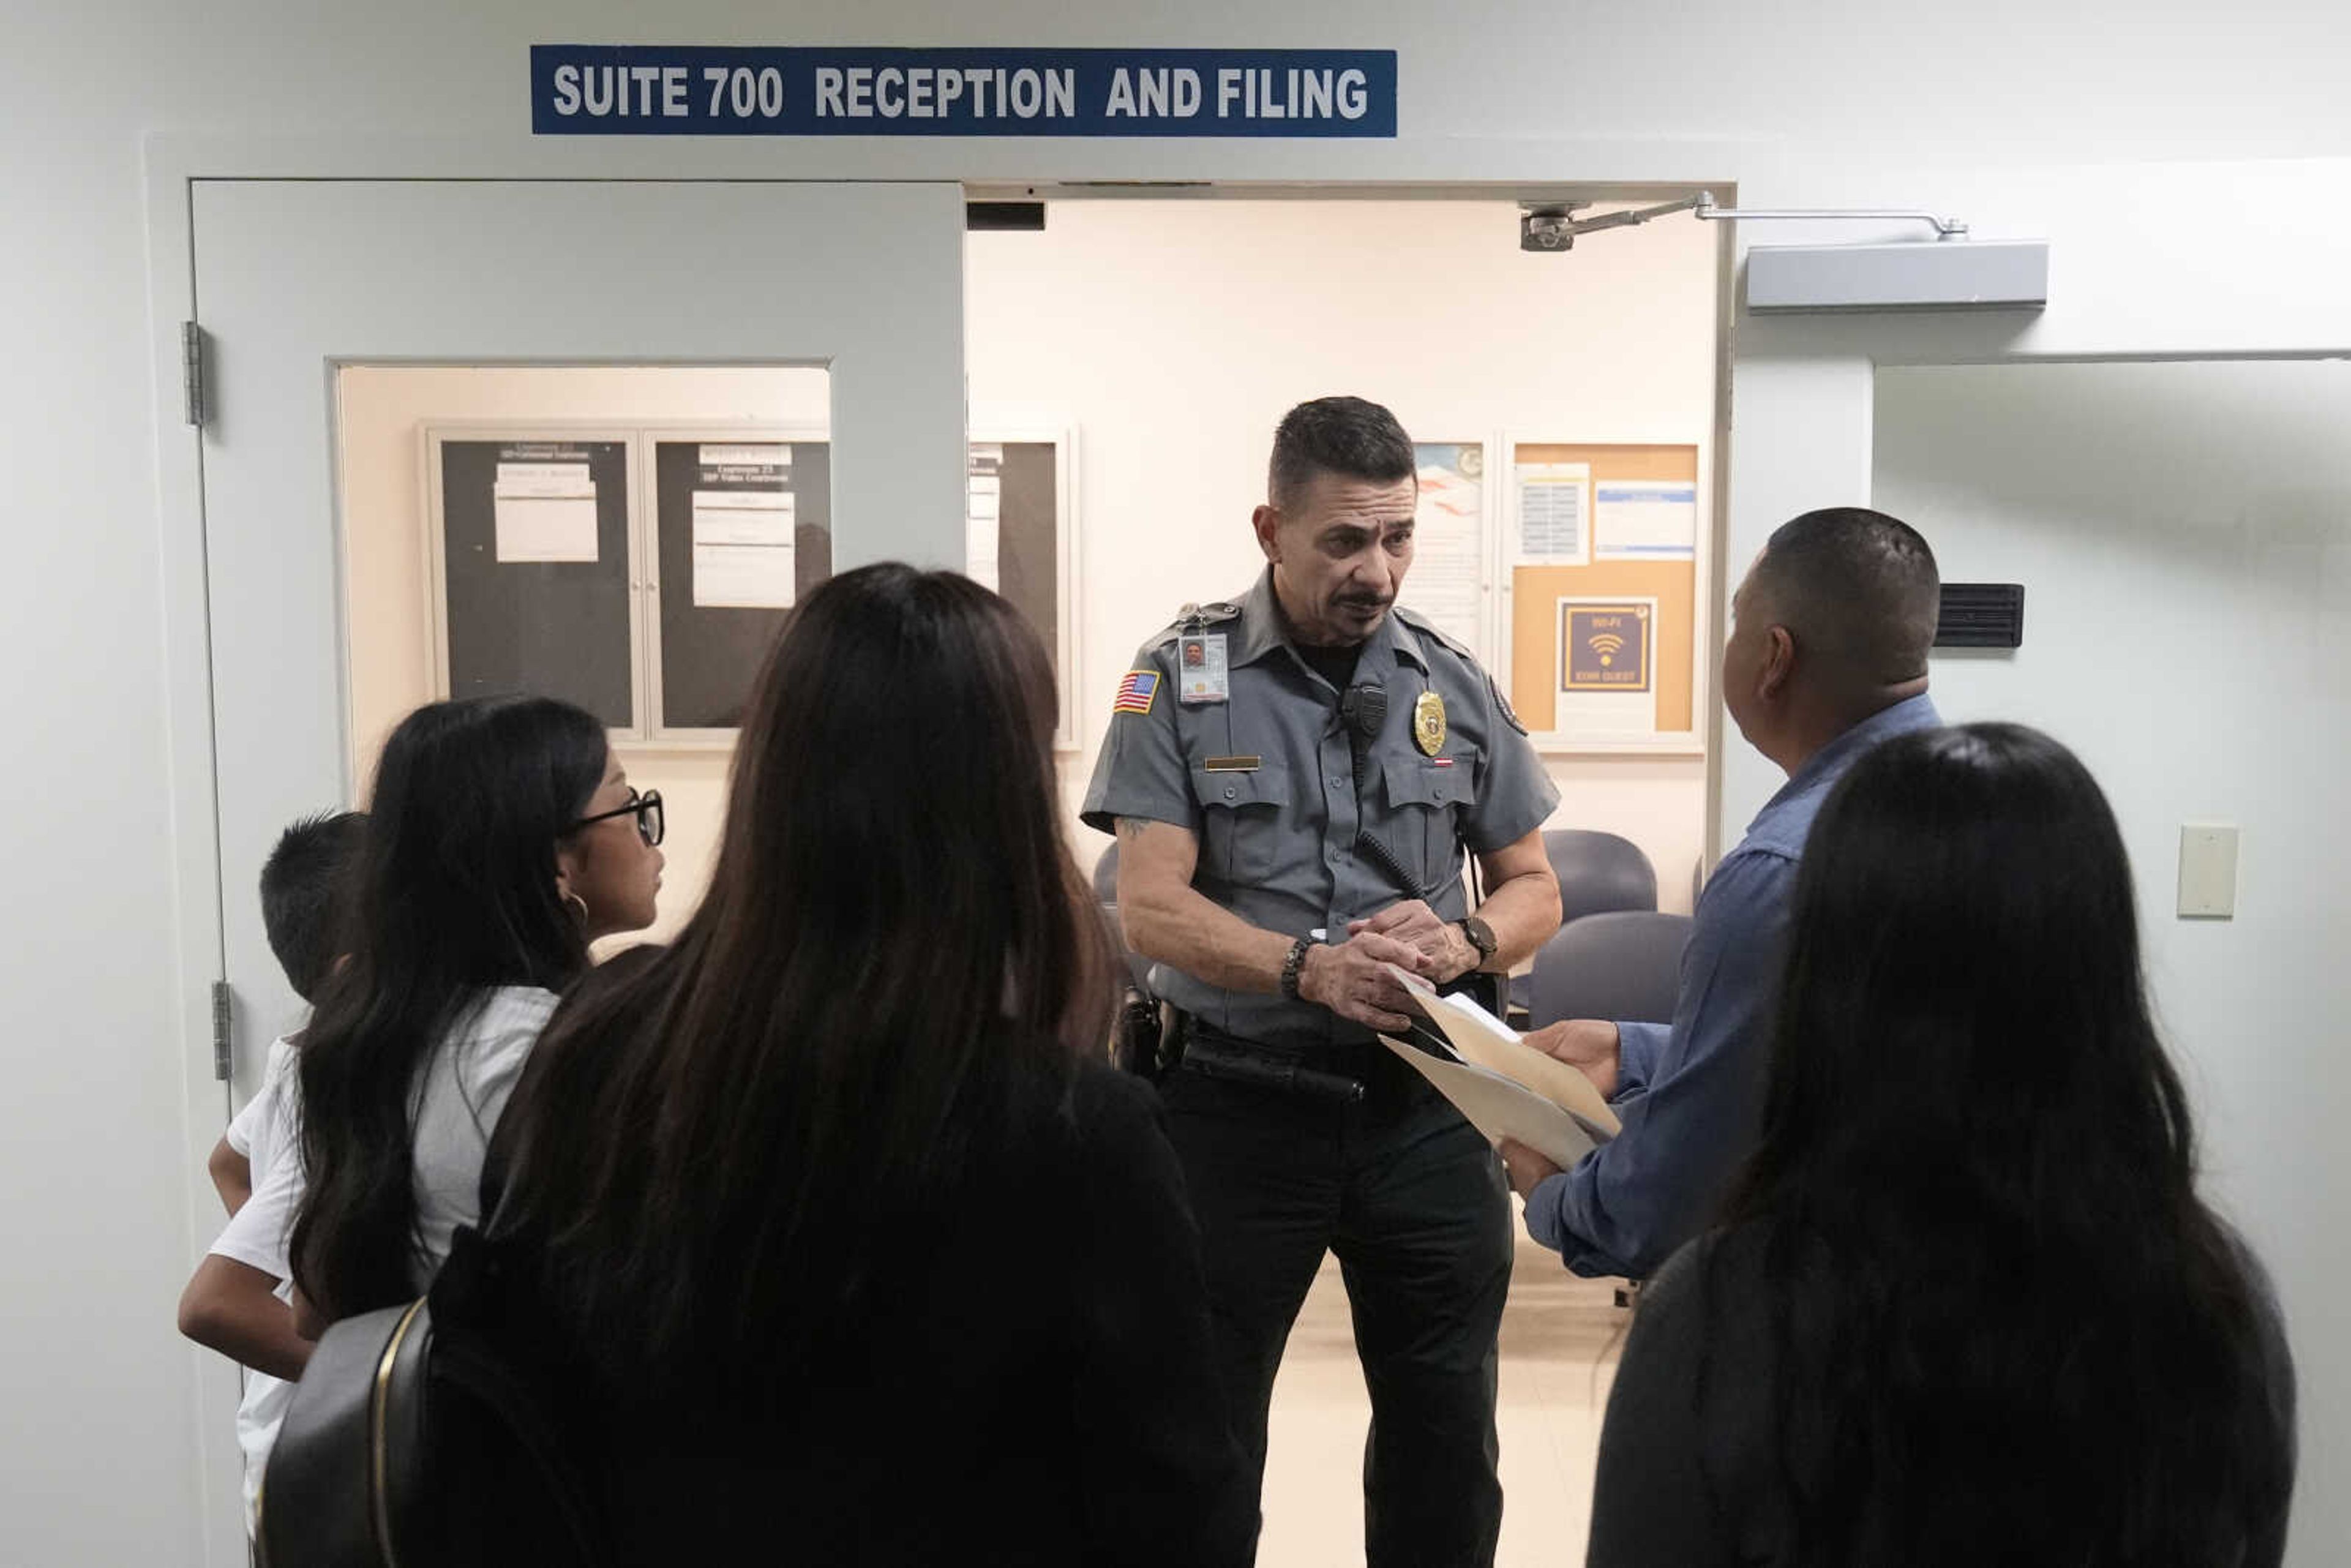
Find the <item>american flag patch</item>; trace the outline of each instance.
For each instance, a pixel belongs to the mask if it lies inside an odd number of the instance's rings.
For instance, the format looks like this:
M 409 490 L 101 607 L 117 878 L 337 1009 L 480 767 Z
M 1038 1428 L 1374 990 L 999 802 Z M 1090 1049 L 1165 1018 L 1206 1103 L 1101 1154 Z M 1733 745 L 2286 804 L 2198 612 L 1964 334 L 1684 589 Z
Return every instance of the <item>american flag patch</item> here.
M 1125 713 L 1147 715 L 1151 712 L 1161 677 L 1156 671 L 1131 671 L 1122 682 L 1113 703 L 1113 714 Z

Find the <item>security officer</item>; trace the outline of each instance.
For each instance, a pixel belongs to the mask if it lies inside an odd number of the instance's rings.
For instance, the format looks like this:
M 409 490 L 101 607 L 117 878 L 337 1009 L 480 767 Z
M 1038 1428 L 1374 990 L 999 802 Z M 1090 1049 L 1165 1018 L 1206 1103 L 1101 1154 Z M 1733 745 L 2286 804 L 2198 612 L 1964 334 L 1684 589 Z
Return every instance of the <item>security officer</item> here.
M 1261 1479 L 1270 1398 L 1285 1340 L 1327 1249 L 1341 1260 L 1374 1413 L 1365 1459 L 1367 1560 L 1372 1568 L 1491 1563 L 1501 1515 L 1494 1416 L 1498 1333 L 1513 1255 L 1508 1193 L 1494 1153 L 1456 1111 L 1374 1037 L 1410 1026 L 1392 964 L 1437 984 L 1505 972 L 1557 928 L 1560 902 L 1539 831 L 1559 798 L 1514 716 L 1469 652 L 1394 602 L 1411 561 L 1417 486 L 1414 445 L 1386 408 L 1343 396 L 1301 404 L 1280 425 L 1254 532 L 1270 568 L 1240 602 L 1196 607 L 1144 648 L 1123 683 L 1085 805 L 1084 821 L 1120 836 L 1118 897 L 1129 946 L 1153 962 L 1152 988 L 1174 1007 L 1179 1059 L 1162 1088 L 1202 1235 L 1222 1364 L 1248 1460 Z M 1473 911 L 1461 877 L 1464 846 L 1475 853 L 1488 894 Z

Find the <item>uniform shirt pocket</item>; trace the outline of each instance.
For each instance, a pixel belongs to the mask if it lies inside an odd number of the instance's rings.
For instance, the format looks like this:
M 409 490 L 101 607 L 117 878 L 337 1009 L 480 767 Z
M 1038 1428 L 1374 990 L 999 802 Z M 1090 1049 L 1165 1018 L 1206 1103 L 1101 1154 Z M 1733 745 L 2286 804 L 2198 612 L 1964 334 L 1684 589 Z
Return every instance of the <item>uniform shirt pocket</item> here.
M 1417 874 L 1425 889 L 1433 894 L 1441 893 L 1459 874 L 1462 860 L 1459 823 L 1474 799 L 1475 759 L 1467 756 L 1447 759 L 1453 765 L 1416 754 L 1385 758 L 1383 769 L 1387 809 L 1385 821 L 1374 828 Z
M 1211 769 L 1195 763 L 1190 768 L 1193 791 L 1202 814 L 1202 866 L 1209 877 L 1225 884 L 1249 886 L 1264 884 L 1281 873 L 1284 845 L 1301 835 L 1285 831 L 1284 817 L 1290 800 L 1287 770 L 1278 759 L 1266 758 L 1250 770 Z

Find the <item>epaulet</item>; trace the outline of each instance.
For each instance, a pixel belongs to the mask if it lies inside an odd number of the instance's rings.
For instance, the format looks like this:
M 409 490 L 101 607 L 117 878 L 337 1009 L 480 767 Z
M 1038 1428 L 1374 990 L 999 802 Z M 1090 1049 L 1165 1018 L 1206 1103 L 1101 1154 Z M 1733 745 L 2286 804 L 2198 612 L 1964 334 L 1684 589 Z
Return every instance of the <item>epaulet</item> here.
M 1403 622 L 1423 636 L 1434 640 L 1458 656 L 1475 665 L 1478 661 L 1473 651 L 1417 612 L 1397 604 L 1392 612 Z
M 1155 648 L 1163 646 L 1186 633 L 1227 623 L 1238 619 L 1241 613 L 1240 605 L 1231 601 L 1218 601 L 1207 604 L 1186 604 L 1179 612 L 1178 617 L 1153 639 L 1151 645 Z

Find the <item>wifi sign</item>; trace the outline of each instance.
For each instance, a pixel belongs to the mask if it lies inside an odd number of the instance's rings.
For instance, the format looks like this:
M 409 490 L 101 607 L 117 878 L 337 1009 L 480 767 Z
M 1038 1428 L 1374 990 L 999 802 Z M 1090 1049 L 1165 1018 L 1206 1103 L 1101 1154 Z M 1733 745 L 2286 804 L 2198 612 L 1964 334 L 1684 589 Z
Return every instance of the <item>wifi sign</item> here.
M 1650 627 L 1654 606 L 1643 601 L 1562 601 L 1562 692 L 1646 693 L 1652 689 Z

